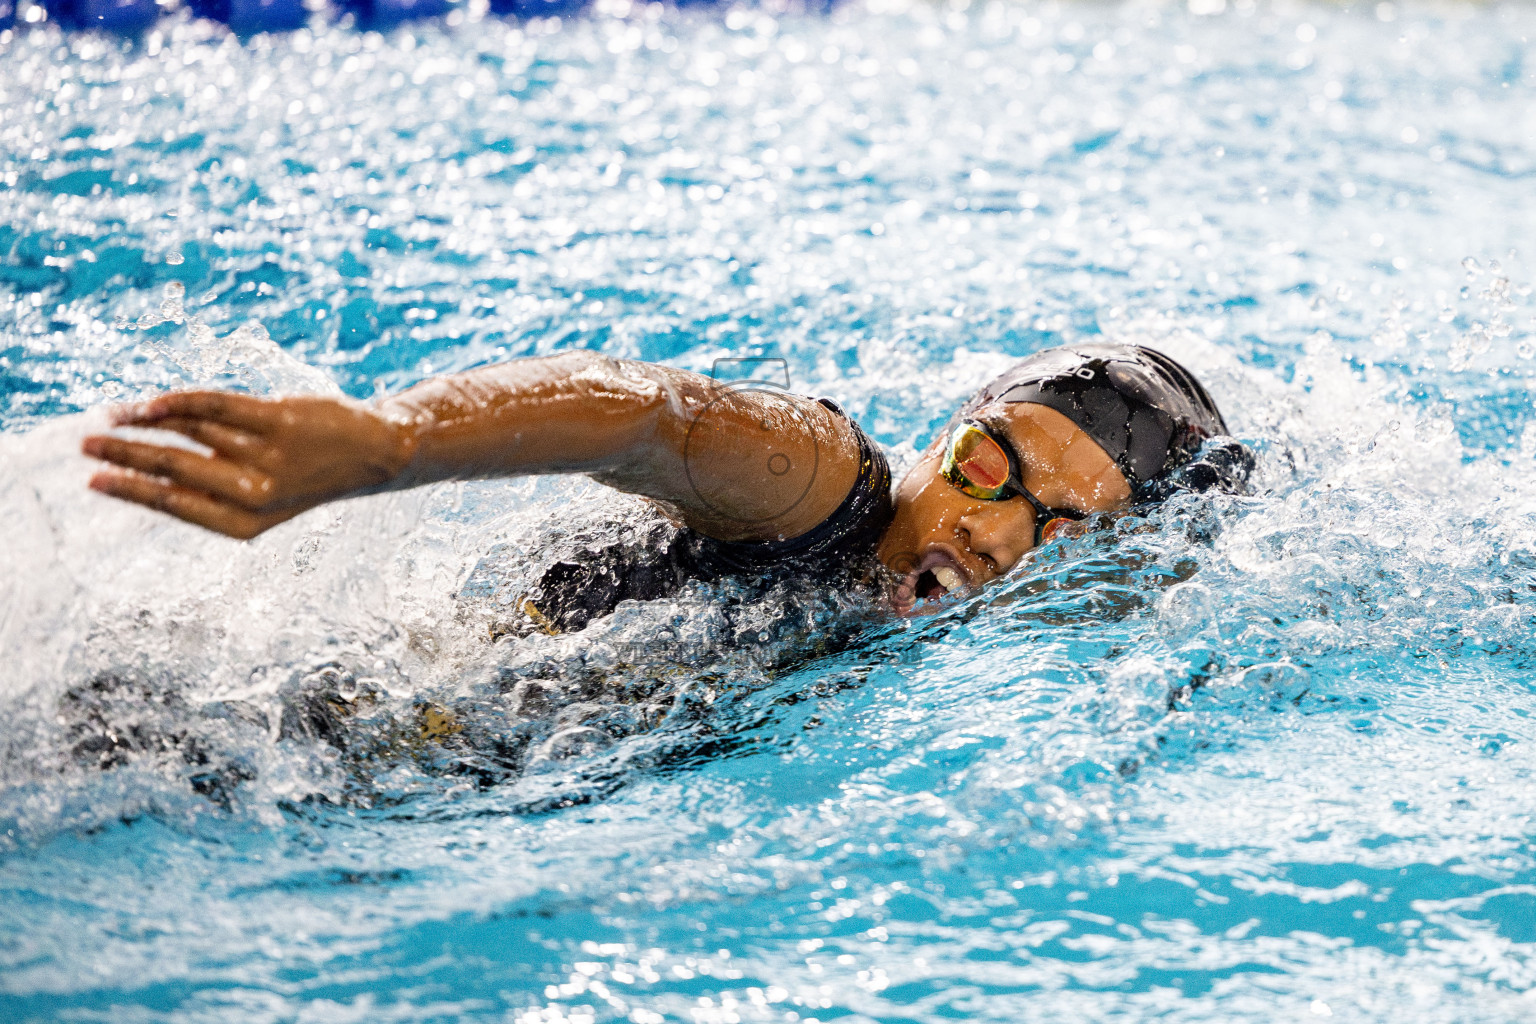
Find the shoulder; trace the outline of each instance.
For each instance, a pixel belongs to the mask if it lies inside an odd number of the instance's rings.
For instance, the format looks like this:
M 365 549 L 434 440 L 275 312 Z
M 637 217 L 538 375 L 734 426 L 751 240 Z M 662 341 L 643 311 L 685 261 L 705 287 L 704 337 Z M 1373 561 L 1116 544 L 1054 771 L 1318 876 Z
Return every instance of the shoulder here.
M 856 449 L 852 480 L 836 507 L 807 530 L 795 536 L 760 542 L 721 541 L 689 531 L 684 539 L 692 561 L 702 575 L 770 573 L 781 571 L 813 571 L 820 575 L 835 573 L 868 557 L 893 516 L 890 467 L 886 455 L 868 435 L 834 400 L 822 398 L 815 403 L 831 411 L 850 433 Z

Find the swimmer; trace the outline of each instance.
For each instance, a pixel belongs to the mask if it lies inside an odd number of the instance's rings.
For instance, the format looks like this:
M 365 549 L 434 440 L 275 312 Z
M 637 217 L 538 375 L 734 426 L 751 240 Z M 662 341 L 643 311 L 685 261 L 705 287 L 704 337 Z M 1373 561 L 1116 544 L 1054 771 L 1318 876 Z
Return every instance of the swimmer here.
M 558 563 L 546 573 L 529 618 L 550 633 L 578 629 L 622 600 L 660 597 L 687 581 L 736 574 L 829 581 L 854 578 L 874 560 L 884 567 L 887 599 L 899 615 L 951 594 L 968 593 L 1004 575 L 1068 524 L 1163 498 L 1177 490 L 1236 489 L 1253 464 L 1204 388 L 1179 363 L 1147 347 L 1087 343 L 1048 350 L 1024 359 L 967 400 L 894 489 L 885 455 L 837 405 L 770 388 L 733 387 L 685 370 L 579 352 L 513 361 L 434 379 L 373 404 L 323 397 L 261 398 L 206 390 L 172 393 L 114 411 L 113 425 L 175 431 L 203 447 L 203 452 L 100 434 L 83 440 L 83 453 L 111 464 L 91 477 L 92 489 L 243 540 L 327 502 L 444 481 L 549 473 L 580 474 L 652 502 L 677 529 L 642 560 L 605 551 L 606 566 Z

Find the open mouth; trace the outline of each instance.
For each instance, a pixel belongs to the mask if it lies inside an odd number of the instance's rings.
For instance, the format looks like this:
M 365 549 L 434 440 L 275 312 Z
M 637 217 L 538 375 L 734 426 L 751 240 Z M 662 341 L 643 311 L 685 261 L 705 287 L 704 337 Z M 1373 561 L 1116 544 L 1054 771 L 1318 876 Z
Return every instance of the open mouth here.
M 915 585 L 916 597 L 925 600 L 934 600 L 942 597 L 951 591 L 963 588 L 965 584 L 964 577 L 954 567 L 942 565 L 932 569 L 925 570 L 919 574 Z
M 918 602 L 938 600 L 953 592 L 966 589 L 970 584 L 969 576 L 953 552 L 939 547 L 929 551 L 915 569 L 907 574 L 893 590 L 891 598 L 895 610 L 900 614 L 909 613 Z

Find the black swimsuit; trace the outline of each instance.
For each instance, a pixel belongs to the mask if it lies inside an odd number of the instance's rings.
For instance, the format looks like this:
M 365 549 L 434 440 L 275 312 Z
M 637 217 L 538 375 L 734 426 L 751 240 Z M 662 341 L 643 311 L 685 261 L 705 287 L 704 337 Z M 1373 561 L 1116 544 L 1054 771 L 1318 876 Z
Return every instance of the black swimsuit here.
M 798 537 L 766 542 L 730 542 L 709 538 L 690 529 L 675 529 L 668 538 L 660 526 L 648 545 L 611 545 L 579 563 L 562 561 L 548 568 L 540 580 L 537 593 L 523 604 L 523 610 L 541 628 L 565 633 L 583 628 L 592 620 L 612 612 L 623 600 L 653 600 L 671 595 L 691 580 L 710 580 L 731 576 L 770 581 L 791 573 L 825 584 L 838 584 L 872 557 L 875 546 L 892 518 L 891 474 L 886 457 L 860 427 L 836 404 L 823 398 L 819 402 L 848 420 L 860 447 L 859 474 L 845 499 L 827 519 Z

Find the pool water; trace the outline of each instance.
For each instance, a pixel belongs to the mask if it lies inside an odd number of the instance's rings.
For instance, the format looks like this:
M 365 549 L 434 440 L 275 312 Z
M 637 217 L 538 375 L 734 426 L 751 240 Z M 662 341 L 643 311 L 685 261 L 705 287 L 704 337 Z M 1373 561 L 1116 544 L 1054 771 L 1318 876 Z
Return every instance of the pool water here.
M 851 5 L 824 15 L 607 5 L 586 19 L 519 23 L 465 15 L 380 35 L 329 27 L 238 42 L 210 24 L 173 17 L 137 43 L 39 28 L 0 34 L 0 778 L 0 1018 L 22 1021 L 1311 1021 L 1518 1022 L 1536 1015 L 1536 638 L 1536 430 L 1530 225 L 1536 222 L 1536 11 L 1515 5 L 1200 3 Z M 315 512 L 242 546 L 86 493 L 77 444 L 107 403 L 191 384 L 368 396 L 497 359 L 582 348 L 707 371 L 721 358 L 782 357 L 796 390 L 836 398 L 905 466 L 964 395 L 1014 358 L 1062 342 L 1104 337 L 1153 344 L 1194 368 L 1261 459 L 1252 496 L 1184 499 L 1047 548 L 1001 585 L 904 622 L 830 596 L 703 589 L 621 610 L 574 636 L 518 635 L 508 617 L 545 565 L 648 529 L 637 505 L 580 480 L 504 480 L 367 499 Z

